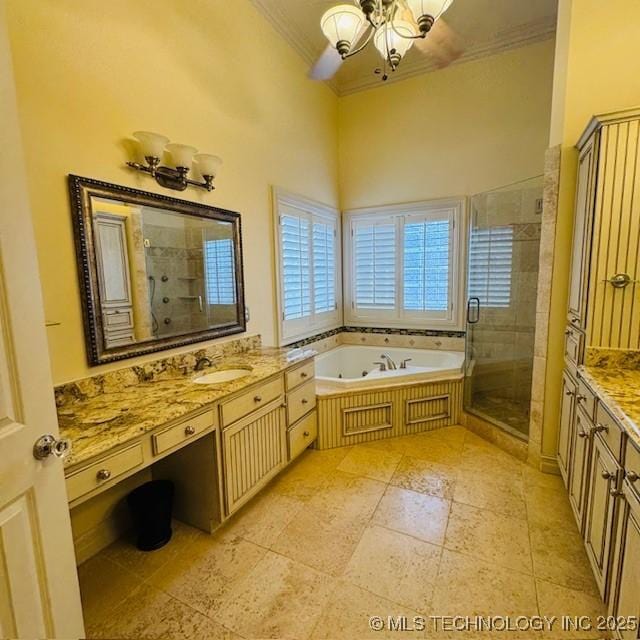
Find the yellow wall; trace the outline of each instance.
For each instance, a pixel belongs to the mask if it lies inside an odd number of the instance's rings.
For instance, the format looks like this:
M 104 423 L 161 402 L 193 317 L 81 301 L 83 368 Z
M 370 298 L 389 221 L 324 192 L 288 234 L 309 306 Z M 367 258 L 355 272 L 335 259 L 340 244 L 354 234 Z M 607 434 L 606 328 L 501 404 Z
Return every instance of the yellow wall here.
M 60 383 L 109 369 L 86 367 L 79 291 L 65 175 L 73 173 L 170 195 L 146 176 L 137 176 L 122 166 L 129 159 L 124 139 L 139 128 L 165 133 L 170 138 L 222 156 L 225 163 L 213 195 L 192 189 L 176 196 L 240 211 L 243 215 L 243 227 L 246 293 L 252 316 L 248 331 L 262 333 L 266 344 L 273 342 L 275 321 L 269 186 L 275 184 L 334 206 L 337 202 L 337 99 L 325 85 L 307 80 L 305 64 L 247 1 L 191 0 L 186 2 L 160 0 L 6 0 L 29 182 L 47 320 L 62 325 L 48 329 L 54 382 Z
M 541 174 L 549 132 L 554 47 L 552 39 L 544 42 L 500 54 L 346 97 L 339 104 L 340 185 L 342 209 L 475 193 Z
M 561 176 L 553 278 L 545 404 L 545 423 L 543 439 L 543 453 L 549 456 L 555 455 L 556 437 L 559 412 L 561 374 L 563 366 L 563 344 L 565 323 L 577 158 L 574 146 L 592 115 L 640 105 L 640 3 L 636 0 L 613 0 L 605 5 L 597 0 L 560 0 L 559 15 L 569 18 L 557 35 L 559 60 L 565 59 L 566 67 L 556 72 L 567 78 L 564 87 L 558 84 L 554 89 L 554 114 L 556 119 L 552 131 L 552 144 L 562 143 Z

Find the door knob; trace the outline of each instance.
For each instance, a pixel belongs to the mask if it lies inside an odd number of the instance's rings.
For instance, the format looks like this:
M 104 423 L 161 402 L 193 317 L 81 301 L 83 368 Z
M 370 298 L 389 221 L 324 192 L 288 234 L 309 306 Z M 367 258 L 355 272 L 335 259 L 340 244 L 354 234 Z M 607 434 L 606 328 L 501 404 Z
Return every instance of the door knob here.
M 53 455 L 54 456 L 60 458 L 64 458 L 70 453 L 72 445 L 70 439 L 64 438 L 56 439 L 51 433 L 40 437 L 34 445 L 33 450 L 34 459 L 43 460 Z

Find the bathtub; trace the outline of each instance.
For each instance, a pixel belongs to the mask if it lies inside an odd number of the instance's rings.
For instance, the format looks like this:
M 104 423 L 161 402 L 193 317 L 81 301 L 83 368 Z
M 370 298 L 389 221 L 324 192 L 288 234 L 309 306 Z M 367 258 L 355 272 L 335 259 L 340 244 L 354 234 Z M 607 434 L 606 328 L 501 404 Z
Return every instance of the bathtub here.
M 355 389 L 388 387 L 413 382 L 458 378 L 463 376 L 464 353 L 458 352 L 392 347 L 341 345 L 316 357 L 315 363 L 317 390 L 318 394 Z M 373 363 L 381 361 L 381 353 L 389 355 L 399 367 L 402 360 L 411 358 L 405 369 L 379 371 L 379 366 Z

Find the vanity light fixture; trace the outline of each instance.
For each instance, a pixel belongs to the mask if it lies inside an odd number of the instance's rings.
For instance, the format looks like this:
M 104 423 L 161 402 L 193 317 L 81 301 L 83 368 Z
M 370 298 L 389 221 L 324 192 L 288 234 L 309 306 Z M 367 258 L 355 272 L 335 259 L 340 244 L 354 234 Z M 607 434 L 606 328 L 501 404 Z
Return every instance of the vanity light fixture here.
M 175 190 L 184 191 L 189 185 L 203 188 L 210 192 L 215 189 L 214 182 L 219 169 L 222 164 L 222 159 L 214 155 L 203 153 L 197 153 L 197 149 L 191 146 L 174 143 L 170 143 L 168 138 L 159 134 L 139 130 L 132 135 L 138 142 L 141 153 L 145 160 L 146 164 L 135 162 L 127 162 L 128 167 L 150 174 L 161 186 Z M 195 160 L 195 165 L 203 180 L 192 180 L 188 176 Z M 173 166 L 162 166 L 160 163 L 165 151 L 169 153 Z
M 329 9 L 321 18 L 321 28 L 330 45 L 335 48 L 343 60 L 355 55 L 364 49 L 372 39 L 384 61 L 383 80 L 387 79 L 387 66 L 394 72 L 404 56 L 417 39 L 425 39 L 433 25 L 449 7 L 454 0 L 353 0 L 353 4 L 340 4 Z

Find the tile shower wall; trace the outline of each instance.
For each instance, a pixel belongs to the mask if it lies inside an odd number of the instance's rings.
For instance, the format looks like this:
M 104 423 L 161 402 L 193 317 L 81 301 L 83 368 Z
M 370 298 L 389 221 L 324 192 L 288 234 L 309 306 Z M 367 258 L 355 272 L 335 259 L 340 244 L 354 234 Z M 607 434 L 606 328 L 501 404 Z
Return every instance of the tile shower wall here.
M 201 310 L 205 297 L 204 284 L 202 237 L 202 228 L 178 227 L 174 228 L 149 224 L 144 224 L 147 260 L 147 272 L 150 279 L 151 305 L 154 321 L 155 335 L 162 337 L 207 328 L 207 315 Z

